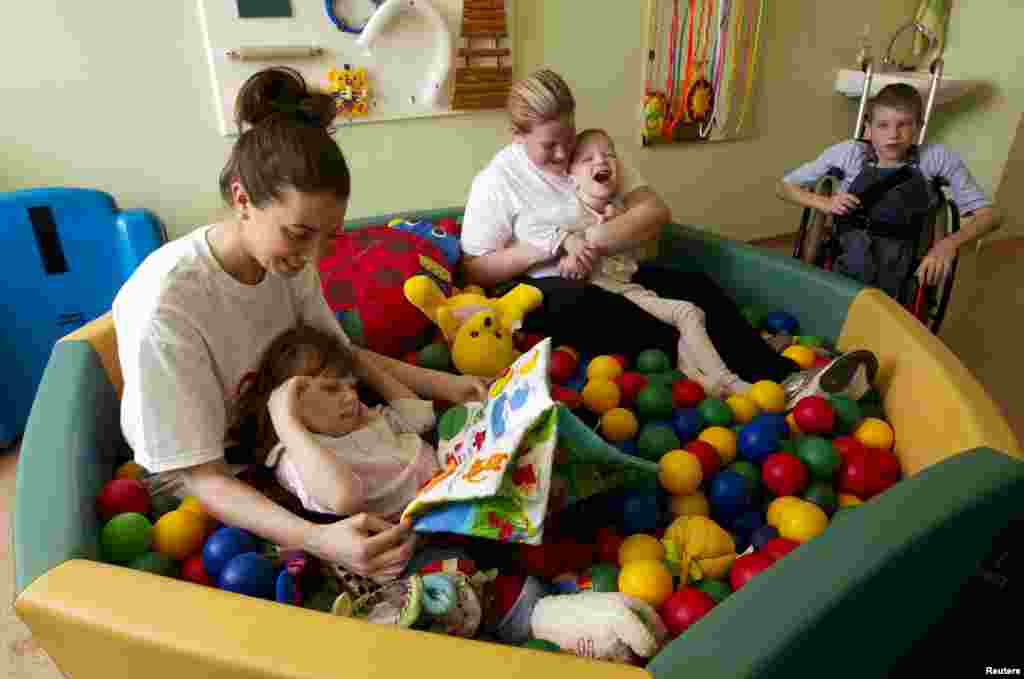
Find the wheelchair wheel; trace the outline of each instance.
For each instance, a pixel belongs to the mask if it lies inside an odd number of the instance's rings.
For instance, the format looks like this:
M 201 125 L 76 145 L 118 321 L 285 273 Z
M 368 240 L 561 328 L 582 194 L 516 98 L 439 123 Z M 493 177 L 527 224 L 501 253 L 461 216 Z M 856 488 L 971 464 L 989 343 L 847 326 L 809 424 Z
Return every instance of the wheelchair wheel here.
M 793 252 L 793 257 L 815 266 L 821 266 L 821 246 L 831 234 L 832 228 L 832 218 L 830 214 L 810 207 L 804 209 Z M 824 196 L 831 196 L 840 186 L 840 179 L 832 174 L 826 174 L 817 182 L 814 193 Z
M 911 311 L 932 333 L 937 334 L 947 311 L 955 280 L 959 255 L 954 258 L 947 276 L 937 285 L 919 289 Z M 933 226 L 934 238 L 942 238 L 958 231 L 960 227 L 960 215 L 956 204 L 940 192 L 942 199 L 937 209 Z

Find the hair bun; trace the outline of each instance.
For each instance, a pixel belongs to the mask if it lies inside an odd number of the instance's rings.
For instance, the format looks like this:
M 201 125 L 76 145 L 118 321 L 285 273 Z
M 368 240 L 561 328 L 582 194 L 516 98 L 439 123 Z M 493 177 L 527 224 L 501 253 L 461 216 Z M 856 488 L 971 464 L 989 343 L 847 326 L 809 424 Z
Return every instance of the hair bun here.
M 240 131 L 246 126 L 259 126 L 277 120 L 286 120 L 326 128 L 332 123 L 336 111 L 333 99 L 329 95 L 309 92 L 305 80 L 299 72 L 291 68 L 279 66 L 259 71 L 248 78 L 241 88 L 236 99 L 235 121 Z

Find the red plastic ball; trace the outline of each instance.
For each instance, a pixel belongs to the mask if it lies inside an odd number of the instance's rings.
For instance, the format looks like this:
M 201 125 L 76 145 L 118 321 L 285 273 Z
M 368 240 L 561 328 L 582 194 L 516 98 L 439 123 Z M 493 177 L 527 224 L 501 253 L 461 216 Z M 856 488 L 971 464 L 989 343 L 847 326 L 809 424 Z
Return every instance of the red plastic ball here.
M 839 467 L 838 486 L 840 492 L 852 494 L 864 500 L 870 498 L 881 484 L 877 459 L 867 448 L 850 452 Z
M 597 530 L 597 559 L 599 562 L 618 563 L 618 549 L 624 541 L 624 537 L 618 534 L 614 529 L 603 527 Z
M 515 334 L 514 342 L 517 349 L 522 352 L 528 351 L 534 346 L 544 339 L 543 335 L 532 333 L 520 333 Z
M 183 562 L 181 572 L 182 578 L 201 585 L 212 586 L 213 584 L 207 573 L 203 564 L 203 556 L 201 551 L 189 557 Z
M 695 455 L 699 460 L 702 470 L 702 479 L 709 480 L 717 474 L 721 468 L 722 460 L 715 447 L 706 441 L 700 439 L 696 439 L 687 443 L 683 448 Z
M 492 582 L 493 602 L 495 619 L 499 621 L 513 608 L 520 594 L 526 579 L 520 575 L 500 574 Z
M 104 522 L 118 514 L 131 512 L 146 515 L 150 509 L 150 499 L 149 494 L 145 487 L 140 481 L 132 479 L 113 479 L 107 482 L 96 499 L 96 510 Z
M 733 590 L 737 591 L 754 577 L 772 565 L 775 561 L 769 555 L 756 551 L 738 557 L 732 566 L 729 573 L 730 581 Z
M 642 374 L 635 372 L 627 371 L 619 375 L 615 380 L 620 389 L 622 404 L 629 405 L 634 404 L 638 394 L 647 386 L 648 380 Z
M 580 393 L 572 389 L 558 385 L 552 385 L 550 393 L 553 400 L 557 401 L 566 405 L 570 410 L 574 410 L 578 408 L 582 405 L 582 397 Z
M 624 372 L 628 367 L 628 361 L 625 355 L 621 354 L 612 354 L 612 356 L 615 360 L 619 362 L 622 367 Z
M 812 369 L 817 368 L 825 367 L 831 363 L 833 359 L 825 356 L 817 355 L 814 360 L 812 365 Z
M 786 538 L 778 537 L 768 541 L 759 551 L 770 557 L 774 561 L 781 559 L 794 549 L 798 547 L 800 543 Z
M 865 446 L 852 436 L 848 435 L 836 437 L 832 441 L 833 447 L 839 454 L 844 462 L 852 451 L 865 451 Z
M 789 453 L 779 452 L 768 456 L 762 466 L 762 483 L 777 496 L 798 495 L 808 483 L 808 471 L 805 465 L 796 456 Z
M 707 397 L 702 386 L 695 381 L 683 378 L 674 382 L 672 386 L 672 399 L 674 408 L 686 408 L 695 407 Z
M 577 364 L 576 359 L 568 352 L 559 350 L 551 353 L 549 359 L 549 375 L 553 384 L 560 384 L 565 382 L 573 376 L 576 370 Z
M 659 610 L 660 616 L 673 637 L 682 633 L 711 610 L 715 605 L 714 599 L 705 592 L 693 587 L 686 586 L 673 593 L 663 603 Z
M 874 495 L 887 489 L 899 481 L 901 477 L 901 470 L 899 461 L 896 455 L 892 452 L 888 450 L 878 449 L 869 449 L 869 455 L 874 456 L 878 468 L 877 485 L 872 490 Z
M 820 396 L 815 396 L 802 397 L 793 408 L 793 416 L 800 429 L 806 434 L 826 434 L 832 432 L 835 421 L 835 412 L 827 400 Z

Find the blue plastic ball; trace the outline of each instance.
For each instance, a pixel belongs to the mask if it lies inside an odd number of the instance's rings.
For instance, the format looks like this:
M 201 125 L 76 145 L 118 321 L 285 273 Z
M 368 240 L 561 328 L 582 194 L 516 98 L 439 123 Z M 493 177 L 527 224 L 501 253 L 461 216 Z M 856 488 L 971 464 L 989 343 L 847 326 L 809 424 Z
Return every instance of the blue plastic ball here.
M 765 518 L 759 511 L 746 511 L 738 516 L 733 522 L 732 527 L 734 532 L 742 536 L 748 543 L 751 541 L 753 533 L 760 528 L 765 525 Z
M 236 556 L 227 563 L 221 572 L 217 582 L 220 589 L 256 597 L 274 600 L 276 591 L 277 571 L 273 564 L 266 556 L 253 552 L 247 552 Z
M 687 443 L 695 439 L 705 428 L 706 424 L 704 418 L 696 408 L 681 409 L 676 411 L 673 418 L 672 426 L 677 436 L 683 444 Z
M 642 492 L 631 491 L 624 497 L 622 519 L 622 527 L 625 535 L 631 535 L 635 533 L 653 533 L 657 530 L 659 516 L 658 495 L 654 492 Z
M 774 311 L 767 314 L 762 323 L 762 327 L 769 332 L 777 334 L 782 333 L 793 335 L 797 334 L 798 326 L 798 321 L 793 315 L 783 311 Z
M 202 556 L 204 569 L 211 579 L 215 581 L 229 562 L 240 554 L 257 551 L 259 548 L 256 539 L 249 533 L 236 527 L 225 527 L 217 530 L 208 538 L 203 548 Z
M 739 532 L 733 531 L 730 533 L 733 538 L 735 545 L 735 550 L 737 554 L 742 554 L 751 545 L 749 538 Z
M 772 526 L 765 524 L 753 531 L 751 538 L 751 542 L 756 550 L 760 550 L 770 541 L 775 538 L 779 537 L 778 530 Z
M 278 602 L 297 605 L 302 602 L 298 601 L 296 584 L 293 576 L 287 570 L 282 569 L 276 579 L 275 588 L 275 598 Z
M 764 426 L 775 432 L 778 439 L 786 438 L 790 433 L 789 426 L 786 421 L 784 413 L 761 413 L 754 418 L 749 424 L 755 424 L 760 426 Z
M 752 422 L 741 427 L 737 437 L 737 445 L 740 455 L 754 464 L 761 464 L 765 458 L 778 450 L 779 438 L 771 423 L 763 422 Z
M 707 498 L 711 506 L 713 514 L 725 520 L 730 520 L 744 511 L 751 503 L 751 495 L 749 479 L 736 472 L 731 470 L 724 470 L 715 475 L 710 484 L 708 490 Z

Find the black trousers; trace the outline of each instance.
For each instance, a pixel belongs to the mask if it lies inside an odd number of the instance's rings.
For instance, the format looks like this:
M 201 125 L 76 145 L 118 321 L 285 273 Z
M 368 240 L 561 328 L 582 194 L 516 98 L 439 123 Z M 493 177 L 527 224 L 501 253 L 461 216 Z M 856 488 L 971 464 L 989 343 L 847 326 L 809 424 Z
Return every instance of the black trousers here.
M 680 331 L 650 315 L 621 295 L 609 292 L 598 286 L 556 277 L 522 280 L 540 289 L 545 294 L 542 307 L 529 313 L 524 320 L 524 331 L 553 337 L 556 344 L 567 344 L 593 355 L 622 353 L 632 364 L 640 352 L 647 349 L 660 349 L 672 358 L 676 356 Z M 765 379 L 779 382 L 800 368 L 795 362 L 777 353 L 747 321 L 736 304 L 706 274 L 686 272 L 645 264 L 632 280 L 666 298 L 688 301 L 705 311 L 708 335 L 729 369 L 750 383 Z

